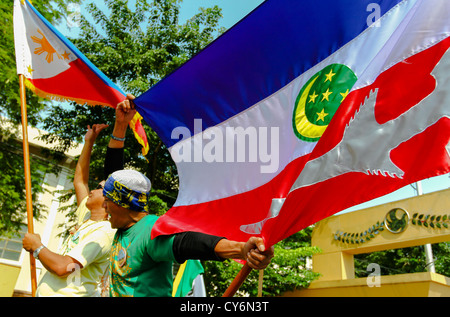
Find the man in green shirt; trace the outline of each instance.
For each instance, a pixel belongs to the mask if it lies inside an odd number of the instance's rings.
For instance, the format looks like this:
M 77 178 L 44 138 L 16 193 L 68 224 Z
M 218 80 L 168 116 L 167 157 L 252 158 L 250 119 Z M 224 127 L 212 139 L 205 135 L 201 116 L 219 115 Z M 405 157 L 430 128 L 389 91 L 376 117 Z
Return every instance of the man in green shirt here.
M 188 259 L 211 260 L 237 259 L 246 260 L 249 266 L 254 269 L 264 269 L 270 262 L 273 255 L 273 248 L 265 250 L 262 238 L 251 237 L 246 243 L 228 240 L 222 237 L 213 236 L 194 232 L 185 232 L 168 236 L 161 236 L 151 239 L 151 231 L 158 217 L 148 213 L 147 199 L 151 188 L 150 180 L 141 173 L 131 170 L 118 170 L 109 175 L 103 189 L 104 201 L 103 206 L 108 214 L 111 227 L 117 229 L 112 246 L 110 260 L 110 296 L 134 296 L 159 297 L 172 296 L 172 263 L 175 261 L 181 264 Z M 120 116 L 121 120 L 116 120 L 108 151 L 122 149 L 128 122 L 134 116 L 135 110 L 132 102 L 133 96 L 128 95 L 126 100 L 118 105 L 115 116 Z M 119 159 L 108 159 L 108 166 Z
M 110 296 L 136 296 L 155 297 L 171 296 L 172 288 L 172 265 L 174 261 L 181 263 L 188 259 L 212 260 L 237 259 L 246 260 L 250 267 L 257 269 L 263 269 L 269 264 L 273 254 L 273 249 L 265 250 L 262 238 L 251 237 L 246 243 L 228 240 L 224 238 L 195 232 L 187 232 L 166 236 L 161 236 L 151 239 L 151 230 L 158 217 L 154 215 L 148 214 L 147 199 L 151 186 L 150 181 L 141 173 L 131 170 L 121 170 L 113 173 L 109 176 L 104 186 L 103 193 L 105 197 L 104 207 L 110 216 L 111 227 L 118 229 L 113 242 L 110 261 L 111 274 L 110 279 Z

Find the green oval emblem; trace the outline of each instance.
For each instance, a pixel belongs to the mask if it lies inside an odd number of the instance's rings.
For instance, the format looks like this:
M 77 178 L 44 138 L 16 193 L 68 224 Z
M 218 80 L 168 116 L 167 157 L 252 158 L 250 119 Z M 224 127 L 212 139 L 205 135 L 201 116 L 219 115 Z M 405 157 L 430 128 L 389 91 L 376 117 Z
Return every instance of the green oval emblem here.
M 353 71 L 347 66 L 340 64 L 332 64 L 327 66 L 310 78 L 307 83 L 303 86 L 296 100 L 293 115 L 293 128 L 296 136 L 302 140 L 312 142 L 318 141 L 324 132 L 338 108 L 356 82 L 357 78 Z
M 392 233 L 399 233 L 403 232 L 406 228 L 409 222 L 410 217 L 407 211 L 401 208 L 394 208 L 388 212 L 385 218 L 385 225 L 388 230 Z

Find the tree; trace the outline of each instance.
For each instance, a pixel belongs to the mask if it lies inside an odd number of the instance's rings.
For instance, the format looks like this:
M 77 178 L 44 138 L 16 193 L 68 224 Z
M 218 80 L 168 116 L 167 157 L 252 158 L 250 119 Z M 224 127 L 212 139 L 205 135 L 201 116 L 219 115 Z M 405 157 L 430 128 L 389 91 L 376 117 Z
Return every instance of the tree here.
M 355 255 L 355 277 L 367 277 L 371 272 L 367 270 L 367 266 L 371 263 L 377 263 L 380 267 L 380 275 L 386 275 L 403 274 L 407 273 L 426 272 L 428 264 L 425 255 L 425 251 L 423 246 L 418 246 L 414 247 L 402 248 L 375 252 L 368 254 Z M 436 272 L 445 276 L 450 276 L 450 247 L 448 242 L 432 244 L 433 254 L 435 264 Z

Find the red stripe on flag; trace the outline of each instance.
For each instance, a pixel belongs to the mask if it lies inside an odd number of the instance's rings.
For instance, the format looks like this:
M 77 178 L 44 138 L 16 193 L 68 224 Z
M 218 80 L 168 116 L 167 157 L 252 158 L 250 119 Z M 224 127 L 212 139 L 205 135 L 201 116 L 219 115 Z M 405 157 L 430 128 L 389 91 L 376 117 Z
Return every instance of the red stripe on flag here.
M 255 234 L 248 234 L 241 231 L 239 226 L 255 223 L 264 219 L 268 214 L 272 202 L 272 198 L 282 198 L 286 196 L 299 173 L 307 161 L 307 157 L 300 157 L 292 162 L 279 174 L 270 182 L 253 190 L 237 195 L 200 204 L 173 207 L 156 222 L 152 231 L 152 238 L 161 235 L 187 231 L 197 231 L 221 236 L 240 241 L 246 241 L 251 236 L 255 236 Z M 211 210 L 224 211 L 216 213 L 210 211 Z
M 78 102 L 82 101 L 92 105 L 103 105 L 115 108 L 117 104 L 125 98 L 124 94 L 109 86 L 103 81 L 84 63 L 79 59 L 70 63 L 69 69 L 51 78 L 39 79 L 28 79 L 31 84 L 42 94 L 43 93 L 49 96 L 54 96 L 64 99 L 73 100 Z

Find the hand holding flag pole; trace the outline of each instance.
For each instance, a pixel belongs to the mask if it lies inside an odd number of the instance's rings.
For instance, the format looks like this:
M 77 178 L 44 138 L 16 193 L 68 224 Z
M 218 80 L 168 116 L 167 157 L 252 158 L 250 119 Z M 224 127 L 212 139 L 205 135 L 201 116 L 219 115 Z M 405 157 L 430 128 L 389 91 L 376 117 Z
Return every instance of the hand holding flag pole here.
M 244 248 L 244 252 L 246 260 L 246 262 L 222 296 L 223 297 L 233 297 L 236 292 L 240 287 L 253 269 L 261 270 L 266 268 L 269 264 L 274 255 L 274 247 L 266 248 L 261 238 L 251 237 L 247 242 Z

